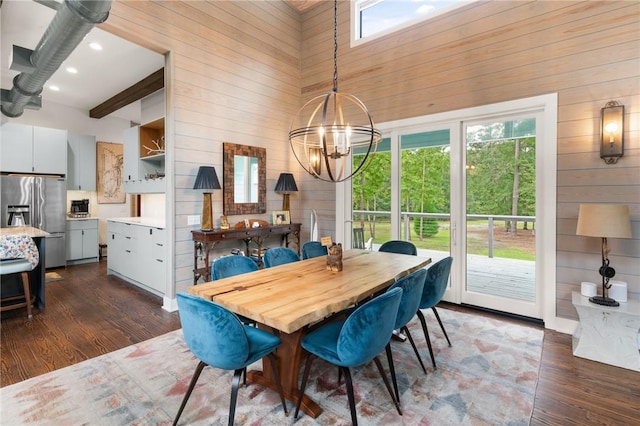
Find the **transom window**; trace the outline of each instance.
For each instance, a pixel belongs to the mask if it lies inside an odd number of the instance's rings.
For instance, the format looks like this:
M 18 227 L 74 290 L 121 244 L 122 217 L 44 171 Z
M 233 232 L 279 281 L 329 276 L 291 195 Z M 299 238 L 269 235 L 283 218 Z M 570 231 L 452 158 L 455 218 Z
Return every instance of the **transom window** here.
M 372 38 L 395 31 L 421 21 L 432 18 L 450 10 L 461 6 L 470 2 L 470 0 L 357 0 L 352 2 L 352 27 L 353 41 Z

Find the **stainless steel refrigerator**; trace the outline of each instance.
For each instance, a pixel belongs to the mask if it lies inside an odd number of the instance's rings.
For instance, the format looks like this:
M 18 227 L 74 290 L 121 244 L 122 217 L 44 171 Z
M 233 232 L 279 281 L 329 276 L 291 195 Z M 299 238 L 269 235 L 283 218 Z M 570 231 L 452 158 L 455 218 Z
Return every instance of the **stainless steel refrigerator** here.
M 29 226 L 44 230 L 50 234 L 46 239 L 45 248 L 45 268 L 66 266 L 66 182 L 64 178 L 40 175 L 26 176 L 18 176 L 2 175 L 0 179 L 0 221 L 1 227 L 20 226 Z

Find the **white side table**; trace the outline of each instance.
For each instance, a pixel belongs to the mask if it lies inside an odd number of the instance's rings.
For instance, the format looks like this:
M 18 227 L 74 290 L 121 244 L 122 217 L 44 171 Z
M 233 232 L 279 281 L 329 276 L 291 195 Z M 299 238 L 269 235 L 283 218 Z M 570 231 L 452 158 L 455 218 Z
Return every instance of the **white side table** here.
M 583 296 L 578 292 L 572 292 L 572 302 L 578 313 L 580 322 L 573 336 L 573 354 L 576 356 L 640 372 L 640 351 L 638 345 L 638 334 L 640 330 L 640 302 L 636 301 L 620 302 L 620 307 L 611 307 L 599 305 L 589 302 L 588 297 Z

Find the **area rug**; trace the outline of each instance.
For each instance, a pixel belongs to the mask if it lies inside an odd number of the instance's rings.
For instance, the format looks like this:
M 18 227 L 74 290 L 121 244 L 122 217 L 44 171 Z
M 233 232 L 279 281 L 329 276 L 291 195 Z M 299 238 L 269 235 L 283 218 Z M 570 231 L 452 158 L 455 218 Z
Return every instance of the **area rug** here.
M 432 368 L 419 322 L 415 318 L 409 325 L 428 370 L 426 376 L 421 370 L 409 343 L 393 342 L 392 347 L 401 395 L 402 416 L 398 415 L 373 364 L 358 368 L 353 375 L 359 425 L 528 425 L 532 413 L 542 348 L 543 330 L 445 309 L 438 309 L 453 345 L 449 348 L 430 309 L 424 312 L 429 325 L 438 369 Z M 135 345 L 0 389 L 1 425 L 170 425 L 178 409 L 197 362 L 184 343 L 182 331 L 178 330 Z M 295 422 L 291 413 L 285 417 L 276 392 L 251 383 L 239 390 L 235 421 L 236 425 L 347 425 L 351 423 L 344 381 L 338 386 L 336 368 L 316 359 L 307 392 L 325 411 L 315 420 L 301 413 Z M 180 420 L 181 425 L 223 425 L 227 423 L 232 374 L 208 367 L 204 370 Z M 261 368 L 257 362 L 252 368 Z M 387 362 L 383 353 L 383 366 Z

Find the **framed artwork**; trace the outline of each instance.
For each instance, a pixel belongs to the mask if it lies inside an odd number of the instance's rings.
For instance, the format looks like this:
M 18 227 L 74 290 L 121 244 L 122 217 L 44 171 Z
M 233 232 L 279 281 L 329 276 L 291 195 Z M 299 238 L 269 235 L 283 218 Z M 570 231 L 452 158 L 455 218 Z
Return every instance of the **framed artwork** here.
M 123 186 L 123 145 L 117 143 L 97 142 L 96 147 L 96 168 L 97 200 L 98 204 L 123 204 L 126 200 L 126 196 Z
M 290 212 L 288 211 L 273 211 L 272 216 L 273 224 L 275 225 L 290 224 Z

